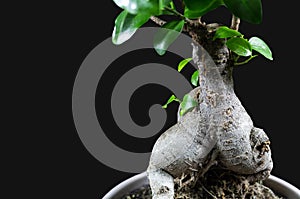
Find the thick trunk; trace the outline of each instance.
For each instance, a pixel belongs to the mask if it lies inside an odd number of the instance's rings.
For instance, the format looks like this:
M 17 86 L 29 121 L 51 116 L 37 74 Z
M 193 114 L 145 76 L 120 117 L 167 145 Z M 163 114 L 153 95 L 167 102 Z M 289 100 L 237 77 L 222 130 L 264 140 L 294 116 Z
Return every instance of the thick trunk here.
M 214 164 L 218 164 L 221 168 L 243 175 L 251 180 L 263 180 L 269 176 L 273 166 L 269 144 L 269 139 L 263 130 L 258 128 L 254 127 L 251 119 L 234 92 L 232 74 L 232 63 L 230 59 L 230 53 L 225 45 L 223 40 L 212 40 L 213 31 L 203 27 L 191 32 L 190 33 L 195 42 L 193 45 L 193 60 L 199 69 L 199 86 L 189 93 L 199 102 L 199 106 L 187 113 L 179 120 L 179 122 L 162 134 L 155 144 L 152 153 L 148 169 L 148 176 L 154 199 L 170 199 L 174 197 L 174 178 L 179 178 L 184 175 L 190 175 L 196 178 L 202 175 Z
M 213 40 L 214 33 L 216 29 L 218 26 L 218 24 L 210 24 L 212 25 L 201 26 L 201 25 L 189 27 L 189 31 L 188 31 L 190 35 L 193 39 L 195 43 L 195 45 L 202 46 L 209 55 L 214 62 L 218 69 L 224 83 L 224 84 L 229 87 L 226 89 L 233 89 L 233 80 L 232 76 L 233 64 L 229 50 L 225 44 L 225 40 L 223 39 L 219 39 Z

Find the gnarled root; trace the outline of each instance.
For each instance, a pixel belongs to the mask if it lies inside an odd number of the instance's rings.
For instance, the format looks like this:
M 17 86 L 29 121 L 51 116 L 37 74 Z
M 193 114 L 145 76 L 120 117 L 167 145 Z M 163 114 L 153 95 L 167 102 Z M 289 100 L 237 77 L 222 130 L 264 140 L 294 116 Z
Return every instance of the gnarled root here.
M 153 170 L 149 169 L 148 172 L 148 177 L 150 184 L 152 192 L 153 199 L 169 199 L 173 198 L 174 194 L 174 180 L 172 176 L 166 172 L 160 169 L 156 170 Z
M 262 129 L 254 127 L 253 123 L 250 117 L 235 94 L 229 73 L 226 66 L 221 65 L 216 66 L 214 61 L 205 53 L 203 48 L 193 45 L 193 61 L 199 68 L 199 87 L 189 93 L 193 98 L 199 102 L 198 106 L 186 114 L 173 126 L 161 135 L 153 147 L 148 169 L 148 175 L 154 199 L 173 199 L 174 195 L 174 179 L 183 177 L 185 182 L 179 180 L 180 185 L 185 187 L 189 184 L 193 185 L 197 181 L 203 182 L 203 175 L 207 173 L 213 165 L 217 164 L 224 171 L 229 171 L 233 174 L 242 176 L 249 182 L 257 182 L 265 179 L 270 175 L 273 165 L 270 148 L 269 149 L 270 141 L 266 134 Z M 190 175 L 190 180 L 186 177 Z

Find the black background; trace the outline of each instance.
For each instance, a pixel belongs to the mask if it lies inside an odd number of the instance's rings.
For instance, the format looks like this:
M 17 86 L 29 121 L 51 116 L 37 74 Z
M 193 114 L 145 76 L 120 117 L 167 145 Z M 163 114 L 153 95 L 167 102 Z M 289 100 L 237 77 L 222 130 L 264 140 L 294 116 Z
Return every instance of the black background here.
M 13 185 L 17 184 L 21 187 L 27 187 L 19 194 L 33 197 L 60 198 L 101 198 L 113 187 L 134 174 L 117 171 L 102 164 L 89 153 L 81 142 L 74 126 L 72 114 L 72 90 L 77 71 L 85 58 L 91 50 L 104 40 L 110 37 L 112 32 L 115 18 L 121 10 L 110 0 L 94 1 L 35 2 L 14 5 L 11 13 L 6 15 L 7 19 L 11 19 L 6 30 L 14 30 L 8 35 L 14 37 L 8 40 L 10 44 L 7 53 L 12 56 L 7 56 L 14 72 L 13 80 L 17 76 L 21 81 L 12 86 L 11 93 L 18 94 L 14 103 L 17 108 L 11 117 L 21 119 L 20 125 L 11 125 L 12 132 L 19 132 L 18 142 L 21 147 L 16 153 L 19 158 L 13 156 L 9 158 L 17 161 L 13 168 L 15 177 L 11 177 Z M 254 25 L 242 22 L 240 29 L 247 39 L 252 36 L 259 36 L 270 46 L 273 52 L 274 62 L 261 57 L 256 58 L 248 64 L 237 68 L 234 74 L 236 92 L 257 127 L 264 128 L 271 140 L 274 165 L 272 174 L 300 187 L 300 179 L 298 155 L 299 149 L 299 94 L 299 73 L 295 72 L 298 67 L 298 50 L 299 40 L 297 36 L 297 13 L 296 6 L 285 5 L 281 2 L 269 1 L 263 1 L 264 16 L 262 25 Z M 137 98 L 141 99 L 145 90 L 155 97 L 157 91 L 167 91 L 163 88 L 145 86 L 135 94 Z M 215 19 L 230 21 L 228 13 L 222 9 L 217 9 Z M 160 94 L 157 98 L 163 103 L 170 93 Z M 142 114 L 146 113 L 146 109 L 140 113 L 132 113 L 134 118 L 143 118 Z M 143 107 L 143 102 L 133 98 L 138 107 Z M 171 105 L 169 112 L 175 114 L 176 105 Z M 148 123 L 146 119 L 135 122 L 143 124 Z M 170 115 L 169 126 L 175 118 Z M 169 64 L 175 67 L 176 60 Z M 30 136 L 30 142 L 23 141 Z M 148 143 L 146 147 L 150 147 L 152 143 Z M 190 72 L 186 71 L 187 77 Z M 16 56 L 16 52 L 21 55 Z

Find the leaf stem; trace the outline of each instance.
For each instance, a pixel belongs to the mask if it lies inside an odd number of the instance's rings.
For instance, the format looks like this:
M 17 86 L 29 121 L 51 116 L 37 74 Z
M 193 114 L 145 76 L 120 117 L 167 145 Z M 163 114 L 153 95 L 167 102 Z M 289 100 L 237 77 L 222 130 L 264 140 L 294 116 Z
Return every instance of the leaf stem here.
M 170 3 L 171 9 L 175 9 L 175 6 L 172 0 Z
M 183 19 L 187 22 L 191 24 L 192 24 L 195 22 L 191 20 L 186 17 L 182 14 L 180 13 L 176 10 L 166 6 L 165 8 L 164 6 L 164 9 L 178 16 Z
M 249 62 L 249 61 L 259 55 L 253 55 L 255 56 L 251 56 L 246 60 L 242 62 L 237 62 L 233 64 L 236 66 L 237 66 L 245 64 Z

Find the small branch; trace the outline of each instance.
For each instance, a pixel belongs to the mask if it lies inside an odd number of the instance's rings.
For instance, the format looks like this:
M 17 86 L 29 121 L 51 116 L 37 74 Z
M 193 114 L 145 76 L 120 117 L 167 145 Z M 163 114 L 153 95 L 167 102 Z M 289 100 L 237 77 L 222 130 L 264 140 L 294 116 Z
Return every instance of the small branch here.
M 164 9 L 178 16 L 190 24 L 194 24 L 195 22 L 194 21 L 189 19 L 180 13 L 176 10 L 169 7 L 165 7 Z
M 189 26 L 190 27 L 198 27 L 200 25 L 205 25 L 201 23 L 201 19 L 193 20 L 189 19 L 180 13 L 176 10 L 169 7 L 165 7 L 164 9 L 170 12 L 179 17 L 187 22 L 184 26 L 182 31 L 185 32 L 189 32 L 190 30 Z M 158 17 L 154 16 L 151 16 L 150 19 L 155 23 L 160 26 L 162 26 L 167 23 L 167 22 L 163 20 Z
M 167 22 L 155 16 L 151 16 L 150 19 L 156 24 L 160 26 L 162 26 L 167 23 Z M 185 24 L 182 31 L 188 31 L 186 24 Z
M 231 27 L 230 28 L 234 30 L 238 31 L 240 22 L 240 18 L 239 18 L 234 15 L 232 15 Z
M 176 10 L 169 7 L 168 7 L 163 8 L 167 11 L 168 11 L 182 18 L 183 19 L 187 18 Z
M 150 19 L 155 23 L 160 26 L 162 26 L 167 22 L 157 17 L 153 16 L 151 16 Z
M 238 62 L 234 63 L 235 66 L 242 65 L 247 63 L 252 59 L 256 57 L 258 55 L 253 55 L 255 56 L 251 56 L 246 60 L 242 62 Z

